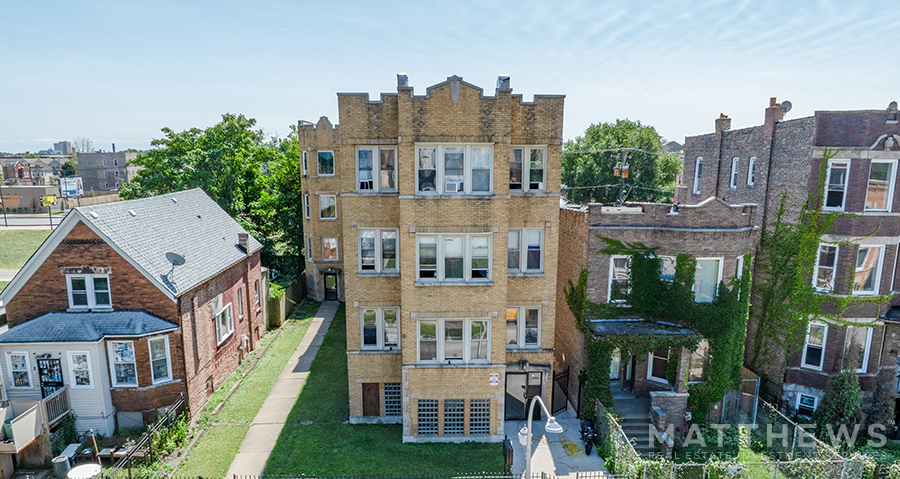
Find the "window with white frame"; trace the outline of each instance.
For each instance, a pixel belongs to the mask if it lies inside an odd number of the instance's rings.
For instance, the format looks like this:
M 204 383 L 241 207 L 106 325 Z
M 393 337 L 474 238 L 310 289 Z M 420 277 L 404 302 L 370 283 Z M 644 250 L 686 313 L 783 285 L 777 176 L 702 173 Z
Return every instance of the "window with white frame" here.
M 739 158 L 735 156 L 732 160 L 731 169 L 730 184 L 730 188 L 736 188 L 737 184 L 738 176 Z
M 530 348 L 536 348 L 540 347 L 540 308 L 532 307 L 508 307 L 506 313 L 506 339 L 507 349 Z
M 833 210 L 843 210 L 844 208 L 849 167 L 849 160 L 837 161 L 831 160 L 828 165 L 825 187 L 824 209 Z
M 112 379 L 113 387 L 137 387 L 138 383 L 136 370 L 135 351 L 133 341 L 109 341 L 108 348 L 112 373 Z
M 14 388 L 32 388 L 31 376 L 30 359 L 27 352 L 8 352 L 8 359 L 10 376 L 12 380 L 11 386 Z
M 449 144 L 445 145 L 416 145 L 416 194 L 488 194 L 492 193 L 493 147 L 489 144 Z
M 109 280 L 109 275 L 104 274 L 100 275 L 66 275 L 68 291 L 69 309 L 112 309 L 111 302 Z
M 716 258 L 712 259 L 708 258 L 699 258 L 696 260 L 695 281 L 693 287 L 696 302 L 703 303 L 713 302 L 716 296 L 719 283 L 722 279 L 721 258 Z
M 871 327 L 858 326 L 848 326 L 846 329 L 844 350 L 843 355 L 843 370 L 853 370 L 859 373 L 866 373 L 869 359 L 873 330 Z
M 333 176 L 335 173 L 334 151 L 317 151 L 317 160 L 318 176 Z
M 648 362 L 648 378 L 657 381 L 668 382 L 666 375 L 666 371 L 668 366 L 669 350 L 667 347 L 660 347 L 649 353 Z
M 817 291 L 826 292 L 833 292 L 837 258 L 837 245 L 819 244 L 817 261 L 812 284 Z
M 660 257 L 661 262 L 660 269 L 660 279 L 664 281 L 673 282 L 675 273 L 676 259 L 672 257 Z
M 699 194 L 701 190 L 702 171 L 703 161 L 703 157 L 697 157 L 695 161 L 695 166 L 693 184 L 693 194 Z
M 395 349 L 399 347 L 399 308 L 374 308 L 364 307 L 360 308 L 361 324 L 361 344 L 363 349 Z
M 744 264 L 744 256 L 738 256 L 736 260 L 736 262 L 735 277 L 739 279 L 742 278 L 743 274 Z
M 307 161 L 307 152 L 303 150 L 302 155 L 302 175 L 306 176 L 308 174 Z
M 307 236 L 306 252 L 306 256 L 307 260 L 313 260 L 312 236 Z
M 751 157 L 748 162 L 748 169 L 747 186 L 753 186 L 755 183 L 756 161 L 756 157 Z
M 828 327 L 825 323 L 811 322 L 808 327 L 805 343 L 803 350 L 801 365 L 813 369 L 822 370 L 825 344 L 827 339 Z
M 325 220 L 336 219 L 336 195 L 319 195 L 320 220 Z
M 858 254 L 854 274 L 853 295 L 877 295 L 879 291 L 882 261 L 883 258 L 884 246 L 880 245 L 859 245 Z
M 260 304 L 260 289 L 259 280 L 255 280 L 254 285 L 254 289 L 255 301 L 258 307 Z
M 465 363 L 490 362 L 490 321 L 486 319 L 434 319 L 434 320 L 418 320 L 418 362 L 423 363 L 436 363 L 440 362 L 451 363 Z
M 542 265 L 543 253 L 543 229 L 510 229 L 508 233 L 508 270 L 515 272 L 538 273 L 543 271 Z
M 310 209 L 309 194 L 304 194 L 304 205 L 305 219 L 310 219 Z
M 547 151 L 545 147 L 526 147 L 514 147 L 510 148 L 509 189 L 511 193 L 535 191 L 542 192 L 546 190 L 546 156 Z
M 398 271 L 397 250 L 399 233 L 397 229 L 359 229 L 358 233 L 359 239 L 359 273 L 381 273 L 388 272 L 393 273 Z
M 890 211 L 896 174 L 895 169 L 896 160 L 872 160 L 870 167 L 865 205 L 865 211 Z
M 463 235 L 444 234 L 440 235 L 417 235 L 417 277 L 419 281 L 455 281 L 468 282 L 489 281 L 491 277 L 491 235 Z
M 242 286 L 238 288 L 237 293 L 237 297 L 238 309 L 239 317 L 243 317 L 244 311 L 243 305 L 242 290 Z
M 818 397 L 802 394 L 798 394 L 796 406 L 797 414 L 808 418 L 812 418 L 814 412 L 816 411 L 818 403 Z
M 630 269 L 630 257 L 626 256 L 610 256 L 609 286 L 608 291 L 608 303 L 617 303 L 625 301 L 629 289 L 628 285 Z
M 232 305 L 229 303 L 223 307 L 220 311 L 216 313 L 215 319 L 216 335 L 217 345 L 221 345 L 228 337 L 230 337 L 234 330 L 234 326 L 232 312 Z
M 357 162 L 357 192 L 397 192 L 396 164 L 396 147 L 389 147 L 365 146 L 356 148 Z
M 330 238 L 322 238 L 322 257 L 323 261 L 338 261 L 338 243 L 337 238 L 332 237 Z
M 168 336 L 164 336 L 156 338 L 152 338 L 148 340 L 149 346 L 150 360 L 153 383 L 155 384 L 172 380 L 172 372 Z
M 90 357 L 90 352 L 86 351 L 69 351 L 67 354 L 69 363 L 70 381 L 70 387 L 75 388 L 93 388 L 92 377 L 92 371 Z

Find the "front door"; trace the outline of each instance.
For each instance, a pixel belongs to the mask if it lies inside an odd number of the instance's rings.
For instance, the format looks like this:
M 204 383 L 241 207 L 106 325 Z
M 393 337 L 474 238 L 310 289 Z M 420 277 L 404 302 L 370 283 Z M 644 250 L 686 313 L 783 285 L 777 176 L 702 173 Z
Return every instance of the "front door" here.
M 363 383 L 363 416 L 380 416 L 380 389 L 378 383 Z
M 324 274 L 324 300 L 338 300 L 337 287 L 337 283 L 338 279 L 336 274 Z
M 526 419 L 528 402 L 529 398 L 541 395 L 541 372 L 532 372 L 530 373 L 507 373 L 506 386 L 505 416 L 506 420 L 519 420 Z M 539 406 L 535 406 L 534 419 L 540 420 L 541 414 L 541 410 Z
M 60 359 L 38 359 L 37 361 L 39 376 L 41 384 L 42 398 L 46 398 L 64 386 Z

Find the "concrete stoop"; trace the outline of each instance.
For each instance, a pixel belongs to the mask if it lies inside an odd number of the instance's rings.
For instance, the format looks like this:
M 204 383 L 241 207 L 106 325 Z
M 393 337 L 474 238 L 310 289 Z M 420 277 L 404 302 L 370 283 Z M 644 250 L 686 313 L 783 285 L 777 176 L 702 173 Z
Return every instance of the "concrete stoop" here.
M 621 420 L 620 425 L 627 438 L 631 441 L 636 452 L 642 457 L 649 457 L 650 455 L 658 452 L 658 446 L 651 446 L 651 438 L 649 434 L 650 429 L 650 421 L 649 417 L 644 418 L 638 417 L 626 417 Z

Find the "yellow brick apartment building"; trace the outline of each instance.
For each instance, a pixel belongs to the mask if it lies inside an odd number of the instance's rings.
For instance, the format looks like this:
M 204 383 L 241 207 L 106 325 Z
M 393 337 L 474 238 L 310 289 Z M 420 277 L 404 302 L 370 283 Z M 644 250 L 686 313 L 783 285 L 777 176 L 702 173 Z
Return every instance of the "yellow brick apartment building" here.
M 338 93 L 339 121 L 336 125 L 323 116 L 317 123 L 299 122 L 299 143 L 304 168 L 303 187 L 309 295 L 317 299 L 346 301 L 350 422 L 403 424 L 403 441 L 502 441 L 505 419 L 524 419 L 526 398 L 539 394 L 549 405 L 553 362 L 563 113 L 564 95 L 535 95 L 532 103 L 511 92 L 509 76 L 500 76 L 493 96 L 455 76 L 428 88 L 424 95 L 415 95 L 405 75 L 399 73 L 397 93 L 383 93 L 377 102 L 360 93 Z

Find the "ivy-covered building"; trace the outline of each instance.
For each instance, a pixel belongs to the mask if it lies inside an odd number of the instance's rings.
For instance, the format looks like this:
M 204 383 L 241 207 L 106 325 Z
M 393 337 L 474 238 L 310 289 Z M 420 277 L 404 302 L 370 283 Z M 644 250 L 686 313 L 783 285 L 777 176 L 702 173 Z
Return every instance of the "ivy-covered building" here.
M 828 380 L 846 371 L 854 371 L 859 379 L 864 413 L 870 423 L 890 420 L 891 409 L 898 409 L 898 352 L 900 348 L 900 271 L 897 252 L 900 241 L 900 198 L 895 193 L 900 157 L 900 126 L 896 101 L 885 110 L 819 111 L 809 117 L 784 119 L 791 105 L 772 98 L 761 125 L 731 130 L 731 119 L 722 114 L 715 122 L 715 132 L 686 138 L 683 184 L 676 197 L 684 205 L 702 204 L 712 196 L 728 204 L 759 203 L 753 224 L 762 228 L 754 266 L 753 298 L 745 352 L 745 365 L 767 379 L 763 393 L 766 400 L 783 402 L 783 408 L 810 417 L 820 405 Z

